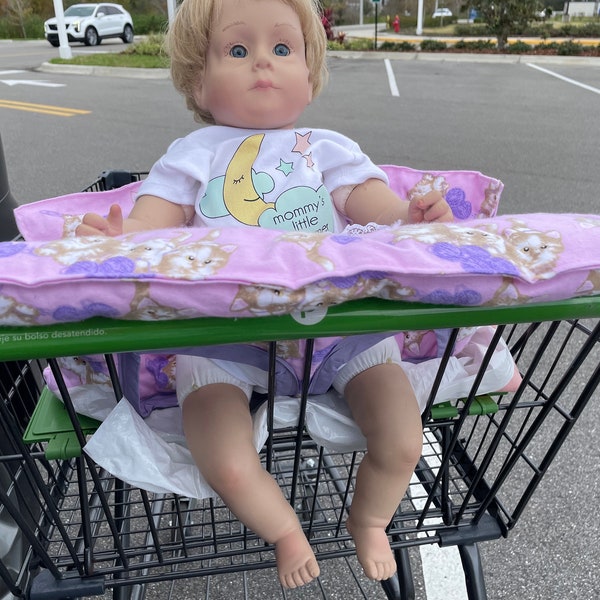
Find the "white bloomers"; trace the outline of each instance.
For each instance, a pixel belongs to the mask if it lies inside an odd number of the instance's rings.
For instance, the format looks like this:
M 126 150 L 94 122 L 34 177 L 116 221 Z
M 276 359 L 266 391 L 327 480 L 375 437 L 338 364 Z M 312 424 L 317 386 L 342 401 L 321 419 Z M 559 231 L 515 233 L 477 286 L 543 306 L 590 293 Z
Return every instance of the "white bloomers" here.
M 268 372 L 253 366 L 237 362 L 186 355 L 177 355 L 177 396 L 180 406 L 193 391 L 210 384 L 226 383 L 231 384 L 241 389 L 249 400 L 253 391 L 261 393 L 266 393 L 268 385 Z M 390 363 L 401 364 L 401 357 L 398 345 L 394 337 L 385 339 L 355 356 L 341 367 L 333 379 L 332 386 L 337 392 L 343 395 L 344 389 L 350 380 L 360 373 L 376 365 Z

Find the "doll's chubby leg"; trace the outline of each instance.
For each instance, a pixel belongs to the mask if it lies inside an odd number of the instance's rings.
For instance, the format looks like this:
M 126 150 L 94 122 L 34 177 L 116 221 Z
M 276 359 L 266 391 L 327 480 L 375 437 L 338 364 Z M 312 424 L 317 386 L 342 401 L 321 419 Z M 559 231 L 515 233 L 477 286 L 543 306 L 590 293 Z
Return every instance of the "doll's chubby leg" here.
M 388 579 L 396 572 L 396 563 L 385 531 L 407 488 L 422 450 L 422 428 L 419 410 L 415 396 L 403 370 L 399 364 L 389 363 L 374 366 L 356 375 L 345 387 L 344 394 L 354 418 L 367 440 L 367 451 L 357 472 L 355 491 L 347 523 L 347 527 L 355 542 L 358 558 L 368 578 L 378 580 Z
M 263 468 L 252 440 L 252 422 L 246 394 L 239 388 L 229 383 L 217 383 L 204 386 L 191 392 L 182 405 L 184 431 L 189 448 L 196 463 L 205 478 L 239 520 L 268 542 L 275 544 L 276 558 L 280 582 L 284 587 L 293 588 L 306 584 L 319 575 L 319 567 L 294 511 L 271 476 Z

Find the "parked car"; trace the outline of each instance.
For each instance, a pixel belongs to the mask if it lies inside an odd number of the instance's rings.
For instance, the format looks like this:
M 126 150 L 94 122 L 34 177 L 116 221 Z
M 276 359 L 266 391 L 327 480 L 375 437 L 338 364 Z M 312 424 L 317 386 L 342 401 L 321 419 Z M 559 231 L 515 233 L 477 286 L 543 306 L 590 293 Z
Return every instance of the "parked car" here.
M 67 35 L 69 42 L 81 42 L 88 46 L 94 46 L 101 43 L 102 39 L 113 38 L 121 38 L 124 43 L 131 43 L 134 38 L 133 22 L 130 14 L 120 4 L 104 3 L 90 4 L 75 4 L 66 9 L 64 13 Z M 55 47 L 59 47 L 59 40 L 57 18 L 51 18 L 44 23 L 44 31 L 46 39 Z
M 448 8 L 439 8 L 434 11 L 432 17 L 435 18 L 448 17 L 452 17 L 452 11 Z

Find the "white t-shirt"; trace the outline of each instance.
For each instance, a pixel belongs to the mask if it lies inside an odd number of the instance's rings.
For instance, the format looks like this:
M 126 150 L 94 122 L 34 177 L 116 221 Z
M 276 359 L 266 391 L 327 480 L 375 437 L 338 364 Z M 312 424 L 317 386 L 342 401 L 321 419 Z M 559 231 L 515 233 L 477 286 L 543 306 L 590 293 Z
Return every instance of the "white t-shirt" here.
M 312 231 L 339 232 L 346 226 L 345 203 L 353 187 L 371 178 L 387 181 L 385 173 L 366 156 L 355 142 L 336 132 L 321 129 L 251 130 L 220 126 L 210 126 L 198 130 L 172 143 L 164 156 L 158 160 L 141 186 L 138 195 L 148 194 L 157 196 L 178 204 L 194 206 L 196 215 L 192 225 L 215 227 L 248 225 L 292 231 Z

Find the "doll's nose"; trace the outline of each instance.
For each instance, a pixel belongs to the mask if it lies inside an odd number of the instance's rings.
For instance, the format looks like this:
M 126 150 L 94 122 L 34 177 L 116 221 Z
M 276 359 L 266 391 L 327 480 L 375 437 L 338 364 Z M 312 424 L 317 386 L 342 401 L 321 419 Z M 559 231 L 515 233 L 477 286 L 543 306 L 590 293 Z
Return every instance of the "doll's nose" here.
M 272 61 L 272 53 L 270 49 L 265 48 L 261 48 L 256 52 L 254 62 L 254 66 L 259 69 L 270 68 Z

